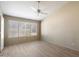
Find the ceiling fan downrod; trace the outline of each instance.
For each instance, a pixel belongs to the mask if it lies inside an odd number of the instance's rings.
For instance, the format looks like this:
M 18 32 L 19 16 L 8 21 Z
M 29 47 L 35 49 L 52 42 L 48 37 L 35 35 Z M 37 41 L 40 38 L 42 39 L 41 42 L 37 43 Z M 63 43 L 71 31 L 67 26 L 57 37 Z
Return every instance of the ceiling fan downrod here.
M 39 8 L 40 1 L 36 1 L 38 2 L 38 10 L 37 8 L 38 15 L 38 17 L 40 12 L 41 12 Z

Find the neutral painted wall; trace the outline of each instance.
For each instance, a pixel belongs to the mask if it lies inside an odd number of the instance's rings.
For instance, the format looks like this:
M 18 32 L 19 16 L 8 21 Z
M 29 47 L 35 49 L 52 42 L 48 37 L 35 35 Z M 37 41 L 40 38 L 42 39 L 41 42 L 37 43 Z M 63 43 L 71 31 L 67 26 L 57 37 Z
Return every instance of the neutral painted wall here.
M 6 46 L 17 44 L 26 42 L 36 40 L 40 40 L 40 21 L 34 21 L 36 20 L 32 21 L 34 20 L 30 20 L 22 18 L 16 17 L 5 15 L 4 14 L 5 25 L 4 29 L 5 27 L 4 33 L 6 34 L 4 35 L 5 45 Z M 38 35 L 29 37 L 25 36 L 27 37 L 22 37 L 10 38 L 8 36 L 8 22 L 6 21 L 11 20 L 12 20 L 24 22 L 36 23 L 37 25 L 37 34 Z
M 75 50 L 78 50 L 79 52 L 79 2 L 70 2 L 68 3 L 61 8 L 57 11 L 54 13 L 53 13 L 45 19 L 43 20 L 41 25 L 42 27 L 41 26 L 42 32 L 42 39 L 51 43 L 59 45 L 65 47 Z

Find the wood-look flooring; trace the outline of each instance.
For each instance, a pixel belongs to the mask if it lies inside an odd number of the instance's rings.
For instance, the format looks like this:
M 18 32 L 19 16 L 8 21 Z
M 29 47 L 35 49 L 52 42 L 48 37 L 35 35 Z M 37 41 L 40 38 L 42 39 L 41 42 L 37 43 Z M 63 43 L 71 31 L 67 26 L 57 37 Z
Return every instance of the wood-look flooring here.
M 34 41 L 32 42 L 31 42 L 20 44 L 15 45 L 11 46 L 5 47 L 1 53 L 0 54 L 1 57 L 79 57 L 79 52 L 77 51 L 72 50 L 67 48 L 61 47 L 54 44 L 51 44 L 47 42 L 41 41 Z

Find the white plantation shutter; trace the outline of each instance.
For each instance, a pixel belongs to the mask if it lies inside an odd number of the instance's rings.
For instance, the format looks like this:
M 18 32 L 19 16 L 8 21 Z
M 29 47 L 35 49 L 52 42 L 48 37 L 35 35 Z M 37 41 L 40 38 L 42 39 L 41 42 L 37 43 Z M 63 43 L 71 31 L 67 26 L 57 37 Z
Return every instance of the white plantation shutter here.
M 26 29 L 25 28 L 26 26 L 24 22 L 19 22 L 19 37 L 20 37 L 26 36 L 26 32 L 25 34 Z
M 35 23 L 31 23 L 31 35 L 37 35 L 37 24 Z
M 18 37 L 18 22 L 17 21 L 9 20 L 8 23 L 8 36 L 9 38 L 14 37 Z
M 8 36 L 9 38 L 16 37 L 22 37 L 29 36 L 33 36 L 37 35 L 37 23 L 24 22 L 11 20 L 8 20 Z

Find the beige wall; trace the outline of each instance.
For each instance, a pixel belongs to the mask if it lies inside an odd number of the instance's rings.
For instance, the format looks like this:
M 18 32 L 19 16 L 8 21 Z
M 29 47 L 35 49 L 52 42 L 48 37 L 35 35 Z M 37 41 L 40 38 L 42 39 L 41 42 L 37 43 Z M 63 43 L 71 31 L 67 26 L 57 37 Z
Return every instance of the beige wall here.
M 42 39 L 51 43 L 52 43 L 65 47 L 72 49 L 77 50 L 79 51 L 79 2 L 70 2 L 68 3 L 61 8 L 53 14 L 53 13 L 45 19 L 43 20 L 41 25 L 42 27 Z
M 26 42 L 36 40 L 40 40 L 40 34 L 39 36 L 40 32 L 40 27 L 39 29 L 40 25 L 40 21 L 27 20 L 27 19 L 16 17 L 5 15 L 4 14 L 5 24 L 5 46 L 17 44 Z M 25 37 L 21 37 L 17 38 L 19 37 L 13 38 L 8 38 L 8 32 L 7 34 L 8 30 L 7 22 L 9 20 L 10 20 L 22 21 L 23 23 L 23 21 L 26 22 L 37 23 L 37 28 L 38 26 L 37 32 L 37 36 Z

